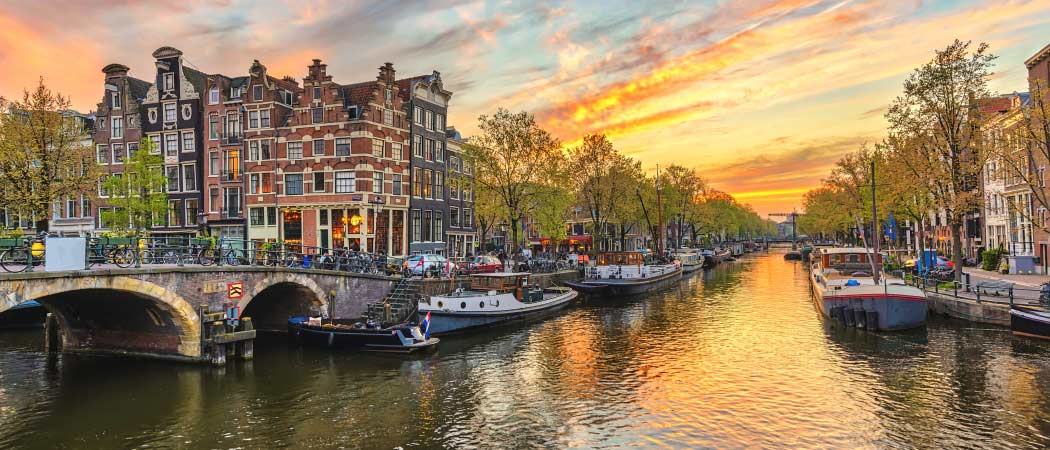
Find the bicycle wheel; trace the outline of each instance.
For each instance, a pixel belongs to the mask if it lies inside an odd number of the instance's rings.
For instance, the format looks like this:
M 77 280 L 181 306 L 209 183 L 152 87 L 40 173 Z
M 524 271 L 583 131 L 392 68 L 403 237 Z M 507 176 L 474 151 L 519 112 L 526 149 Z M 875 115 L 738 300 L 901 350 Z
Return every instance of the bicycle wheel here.
M 114 250 L 112 254 L 112 260 L 115 265 L 120 268 L 128 268 L 135 264 L 135 254 L 130 248 L 120 248 Z
M 216 263 L 217 259 L 215 256 L 215 251 L 210 248 L 204 248 L 199 251 L 197 255 L 197 259 L 200 265 L 205 266 L 210 266 Z
M 236 266 L 240 265 L 241 261 L 236 250 L 232 249 L 229 249 L 224 252 L 224 263 L 232 266 Z
M 24 250 L 16 248 L 12 248 L 3 251 L 0 255 L 0 266 L 5 272 L 14 273 L 25 271 L 28 265 Z

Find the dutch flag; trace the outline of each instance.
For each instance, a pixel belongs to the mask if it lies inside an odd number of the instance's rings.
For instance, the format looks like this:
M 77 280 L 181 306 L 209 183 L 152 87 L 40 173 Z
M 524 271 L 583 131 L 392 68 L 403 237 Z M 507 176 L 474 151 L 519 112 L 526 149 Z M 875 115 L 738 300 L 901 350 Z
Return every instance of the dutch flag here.
M 422 323 L 420 325 L 423 331 L 424 339 L 429 339 L 429 329 L 431 314 L 428 310 L 428 312 Z

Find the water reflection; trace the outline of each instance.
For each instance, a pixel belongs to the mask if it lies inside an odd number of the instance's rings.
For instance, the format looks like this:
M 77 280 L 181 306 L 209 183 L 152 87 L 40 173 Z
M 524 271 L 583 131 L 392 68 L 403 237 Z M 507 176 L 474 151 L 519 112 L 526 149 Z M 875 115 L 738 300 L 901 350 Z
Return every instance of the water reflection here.
M 586 300 L 545 321 L 510 326 L 490 332 L 445 338 L 435 354 L 417 357 L 339 353 L 289 346 L 281 336 L 269 336 L 258 343 L 256 361 L 214 368 L 99 357 L 42 354 L 39 331 L 0 334 L 0 447 L 38 448 L 215 447 L 268 448 L 291 446 L 310 448 L 618 448 L 622 447 L 715 448 L 778 448 L 991 447 L 1044 448 L 1050 445 L 1050 344 L 1013 338 L 998 329 L 933 319 L 927 328 L 904 333 L 873 334 L 824 323 L 812 305 L 803 267 L 773 254 L 750 257 L 690 276 L 676 286 L 639 298 Z

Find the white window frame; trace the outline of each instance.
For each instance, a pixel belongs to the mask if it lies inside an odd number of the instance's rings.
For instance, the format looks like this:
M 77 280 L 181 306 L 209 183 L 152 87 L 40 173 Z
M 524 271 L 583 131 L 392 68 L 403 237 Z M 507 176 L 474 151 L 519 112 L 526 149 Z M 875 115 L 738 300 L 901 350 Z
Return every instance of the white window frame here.
M 385 177 L 385 173 L 381 171 L 373 171 L 373 184 L 372 193 L 377 194 L 384 194 Z
M 170 123 L 177 122 L 178 118 L 177 109 L 177 104 L 174 102 L 170 102 L 168 103 L 164 103 L 162 107 L 163 119 L 163 123 Z M 169 110 L 169 106 L 172 117 L 170 121 L 168 116 Z
M 219 100 L 219 89 L 217 86 L 213 86 L 209 91 L 209 104 L 213 105 L 218 104 Z
M 300 172 L 301 173 L 284 173 L 284 195 L 289 196 L 298 196 L 305 195 L 305 174 Z M 288 185 L 289 187 L 288 178 L 289 176 L 297 176 L 301 177 L 299 184 L 299 194 L 288 194 Z
M 333 188 L 335 193 L 352 193 L 356 192 L 356 171 L 336 171 L 333 180 Z M 340 190 L 340 175 L 345 175 L 349 173 L 349 190 Z M 346 181 L 345 177 L 342 181 Z
M 163 74 L 164 90 L 168 91 L 174 89 L 174 72 L 168 72 Z
M 122 104 L 120 92 L 113 91 L 111 94 L 111 103 L 113 109 L 122 109 Z
M 123 116 L 111 116 L 112 123 L 111 132 L 111 138 L 116 139 L 122 139 L 124 134 L 123 120 Z
M 159 134 L 152 134 L 148 136 L 152 144 L 152 149 L 151 154 L 159 155 L 163 153 L 163 137 Z
M 195 138 L 194 133 L 191 129 L 190 131 L 182 131 L 180 134 L 180 139 L 182 143 L 181 151 L 185 153 L 189 153 L 195 151 Z M 187 135 L 190 138 L 187 142 Z
M 270 109 L 263 109 L 259 111 L 260 127 L 258 128 L 270 128 Z
M 108 144 L 96 144 L 96 160 L 99 164 L 106 165 L 111 164 L 111 156 Z M 101 152 L 104 147 L 105 149 L 105 156 Z
M 286 145 L 286 153 L 287 159 L 292 160 L 299 160 L 303 159 L 303 141 L 288 141 Z M 293 157 L 293 145 L 296 149 L 297 157 Z
M 195 192 L 199 190 L 199 185 L 196 174 L 195 167 L 195 162 L 185 163 L 181 165 L 181 177 L 180 181 L 182 184 L 182 192 Z M 186 174 L 186 170 L 189 170 L 192 176 L 193 185 L 192 189 L 187 188 L 186 181 L 187 181 Z
M 126 159 L 126 155 L 123 144 L 115 143 L 110 146 L 110 157 L 113 164 L 123 164 Z M 120 153 L 122 153 L 122 157 L 118 162 L 117 157 L 118 152 L 116 150 L 118 145 L 120 148 Z

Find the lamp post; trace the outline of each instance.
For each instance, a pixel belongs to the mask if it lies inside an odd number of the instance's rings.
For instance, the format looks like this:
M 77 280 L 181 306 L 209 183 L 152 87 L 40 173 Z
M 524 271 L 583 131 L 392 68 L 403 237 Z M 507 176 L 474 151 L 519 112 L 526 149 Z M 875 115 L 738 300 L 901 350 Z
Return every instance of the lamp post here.
M 371 199 L 367 202 L 375 207 L 373 211 L 374 219 L 374 225 L 372 230 L 374 238 L 373 244 L 372 253 L 377 253 L 379 243 L 378 238 L 379 233 L 378 230 L 378 222 L 379 212 L 381 208 L 381 205 L 385 204 L 385 201 L 381 198 L 378 197 Z

